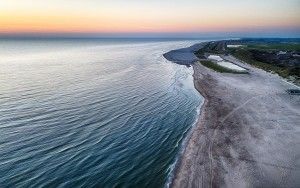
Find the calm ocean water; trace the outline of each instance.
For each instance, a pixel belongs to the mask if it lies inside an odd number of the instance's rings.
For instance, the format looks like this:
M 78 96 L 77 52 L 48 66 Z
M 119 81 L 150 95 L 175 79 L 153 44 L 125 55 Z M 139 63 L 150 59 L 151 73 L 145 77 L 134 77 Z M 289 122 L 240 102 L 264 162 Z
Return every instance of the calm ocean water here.
M 193 69 L 181 66 L 169 62 L 163 58 L 162 54 L 170 50 L 191 45 L 199 41 L 121 40 L 70 40 L 2 40 L 0 42 L 0 187 L 161 187 L 165 186 L 175 161 L 179 154 L 181 143 L 197 118 L 197 111 L 202 99 L 194 88 L 192 78 Z

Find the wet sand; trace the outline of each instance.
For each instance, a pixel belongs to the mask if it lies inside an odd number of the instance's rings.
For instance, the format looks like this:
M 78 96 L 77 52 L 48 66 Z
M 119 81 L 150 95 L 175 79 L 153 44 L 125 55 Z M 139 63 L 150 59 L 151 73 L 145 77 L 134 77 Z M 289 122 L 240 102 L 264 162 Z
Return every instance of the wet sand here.
M 175 172 L 173 181 L 170 187 L 292 187 L 300 187 L 300 97 L 287 94 L 286 89 L 291 89 L 296 87 L 284 81 L 278 76 L 250 66 L 241 62 L 230 56 L 226 56 L 233 62 L 249 70 L 249 74 L 240 74 L 218 73 L 207 68 L 198 63 L 193 63 L 194 73 L 194 83 L 196 88 L 205 99 L 197 125 L 192 131 L 191 135 Z

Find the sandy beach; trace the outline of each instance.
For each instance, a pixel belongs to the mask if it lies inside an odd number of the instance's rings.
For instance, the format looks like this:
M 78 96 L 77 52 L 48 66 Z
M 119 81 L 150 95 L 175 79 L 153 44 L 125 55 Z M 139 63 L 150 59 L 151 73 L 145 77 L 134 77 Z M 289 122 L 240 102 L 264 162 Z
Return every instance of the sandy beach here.
M 291 84 L 286 82 L 278 76 L 253 67 L 238 60 L 231 56 L 225 57 L 248 70 L 250 74 L 241 74 L 219 73 L 205 67 L 197 62 L 192 65 L 194 70 L 194 83 L 196 88 L 205 99 L 198 122 L 191 135 L 175 171 L 174 177 L 171 187 L 293 187 L 299 187 L 300 181 L 300 97 L 287 94 L 286 90 L 296 88 Z M 189 51 L 193 54 L 193 49 Z

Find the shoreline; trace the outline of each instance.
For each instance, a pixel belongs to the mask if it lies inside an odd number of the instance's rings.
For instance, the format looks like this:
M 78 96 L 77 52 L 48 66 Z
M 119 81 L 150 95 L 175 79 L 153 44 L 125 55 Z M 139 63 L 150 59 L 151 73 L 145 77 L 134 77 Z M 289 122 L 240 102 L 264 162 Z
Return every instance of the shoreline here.
M 168 175 L 167 182 L 166 182 L 164 187 L 166 187 L 168 188 L 172 186 L 172 184 L 176 170 L 178 169 L 178 166 L 180 163 L 181 158 L 185 150 L 185 147 L 189 141 L 189 140 L 191 137 L 193 130 L 194 129 L 195 129 L 197 125 L 202 112 L 204 103 L 205 103 L 205 100 L 202 96 L 200 97 L 204 99 L 202 101 L 197 108 L 197 114 L 195 120 L 192 125 L 190 129 L 186 134 L 185 138 L 183 138 L 181 145 L 180 143 L 179 153 L 178 153 L 174 162 L 171 166 L 170 165 L 171 170 Z
M 198 122 L 201 117 L 202 112 L 204 109 L 204 107 L 206 100 L 196 88 L 195 79 L 195 71 L 193 67 L 193 84 L 196 91 L 200 94 L 201 98 L 203 98 L 202 102 L 199 105 L 197 111 L 197 116 L 195 120 L 187 134 L 183 140 L 180 147 L 179 152 L 174 162 L 171 166 L 170 165 L 171 170 L 168 175 L 167 182 L 166 182 L 164 187 L 168 188 L 173 186 L 174 177 L 179 166 L 181 161 L 181 159 L 185 151 L 187 145 L 190 139 L 194 129 L 197 127 Z M 199 60 L 198 59 L 194 54 L 197 50 L 203 47 L 208 42 L 201 42 L 193 45 L 189 47 L 172 50 L 162 55 L 169 61 L 180 65 L 184 65 L 190 67 L 192 63 L 193 63 Z
M 245 66 L 250 70 L 250 75 L 237 75 L 218 73 L 211 70 L 194 61 L 192 64 L 194 71 L 193 77 L 196 90 L 203 96 L 204 100 L 197 123 L 192 129 L 186 144 L 182 146 L 183 150 L 176 165 L 170 187 L 253 187 L 270 186 L 277 187 L 286 186 L 295 187 L 300 184 L 297 178 L 300 174 L 299 159 L 300 149 L 297 148 L 299 135 L 300 109 L 300 100 L 295 96 L 290 96 L 284 91 L 292 86 L 282 81 L 280 77 L 256 68 L 242 62 L 238 62 L 241 66 Z M 193 54 L 193 49 L 189 51 Z
M 195 78 L 195 71 L 194 66 L 192 66 L 194 71 L 193 76 L 193 81 L 195 89 L 197 90 L 203 99 L 203 102 L 200 104 L 199 109 L 200 109 L 199 112 L 197 119 L 196 117 L 195 125 L 193 125 L 186 138 L 184 139 L 186 139 L 182 144 L 182 150 L 179 154 L 178 160 L 177 160 L 171 177 L 171 181 L 169 183 L 168 181 L 167 187 L 176 187 L 175 182 L 176 176 L 179 172 L 180 171 L 179 169 L 182 164 L 182 159 L 187 148 L 187 144 L 189 143 L 192 138 L 193 133 L 197 127 L 201 126 L 201 121 L 202 123 L 205 118 L 205 111 L 207 110 L 208 100 L 205 96 L 205 94 L 201 92 L 203 91 L 197 89 L 197 86 Z

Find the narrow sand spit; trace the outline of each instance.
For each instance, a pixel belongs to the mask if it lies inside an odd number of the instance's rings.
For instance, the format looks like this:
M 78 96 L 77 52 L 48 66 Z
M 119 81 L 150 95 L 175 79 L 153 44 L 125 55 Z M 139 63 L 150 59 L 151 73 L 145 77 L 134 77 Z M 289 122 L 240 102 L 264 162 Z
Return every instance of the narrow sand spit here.
M 239 65 L 248 69 L 250 74 L 238 74 L 218 73 L 207 68 L 198 63 L 193 64 L 194 72 L 194 83 L 196 88 L 205 99 L 201 114 L 197 125 L 193 131 L 178 165 L 171 187 L 278 187 L 300 187 L 300 97 L 288 95 L 285 89 L 291 89 L 293 86 L 283 81 L 280 77 L 242 63 L 237 60 L 233 57 L 229 56 L 227 58 Z
M 196 52 L 196 51 L 204 46 L 205 46 L 206 42 L 201 43 L 197 44 L 196 44 L 190 47 L 186 48 L 179 49 L 170 51 L 170 52 L 164 54 L 163 56 L 170 61 L 171 61 L 178 64 L 185 65 L 190 65 L 194 63 L 199 60 L 198 59 L 197 56 L 193 53 Z

